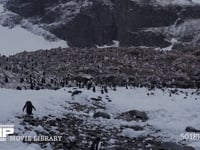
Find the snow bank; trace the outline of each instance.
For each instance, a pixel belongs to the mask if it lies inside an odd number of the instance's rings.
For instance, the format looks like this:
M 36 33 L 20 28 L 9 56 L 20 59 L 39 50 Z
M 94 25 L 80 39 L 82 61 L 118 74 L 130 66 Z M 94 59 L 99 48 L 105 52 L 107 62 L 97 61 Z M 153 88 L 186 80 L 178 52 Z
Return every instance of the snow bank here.
M 146 132 L 144 131 L 136 131 L 132 129 L 128 128 L 126 130 L 125 128 L 122 132 L 122 135 L 130 138 L 134 138 L 144 134 Z
M 24 29 L 19 26 L 15 26 L 14 28 L 10 29 L 6 27 L 0 26 L 0 53 L 6 55 L 10 55 L 15 54 L 19 52 L 26 51 L 32 51 L 42 49 L 48 49 L 60 47 L 68 47 L 66 42 L 61 40 L 52 42 L 46 40 L 41 36 L 36 35 Z

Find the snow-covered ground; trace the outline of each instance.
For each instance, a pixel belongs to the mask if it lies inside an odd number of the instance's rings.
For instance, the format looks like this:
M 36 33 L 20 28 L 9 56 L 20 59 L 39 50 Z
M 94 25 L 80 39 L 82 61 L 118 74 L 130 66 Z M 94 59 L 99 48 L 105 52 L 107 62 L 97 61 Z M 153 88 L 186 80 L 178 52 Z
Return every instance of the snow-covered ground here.
M 152 136 L 162 137 L 162 140 L 177 142 L 182 140 L 180 134 L 185 133 L 185 128 L 188 126 L 192 126 L 198 129 L 200 122 L 200 98 L 196 94 L 192 94 L 195 90 L 187 89 L 189 90 L 179 90 L 178 94 L 172 94 L 171 98 L 167 89 L 163 92 L 164 91 L 157 89 L 153 91 L 154 95 L 146 95 L 149 91 L 144 88 L 128 89 L 121 88 L 117 88 L 117 91 L 110 91 L 107 95 L 102 95 L 99 90 L 95 93 L 82 88 L 83 93 L 72 98 L 70 93 L 67 92 L 73 88 L 64 88 L 56 91 L 48 90 L 33 91 L 29 90 L 20 91 L 7 89 L 0 89 L 0 95 L 1 99 L 0 112 L 1 116 L 0 120 L 0 124 L 15 124 L 15 132 L 22 133 L 18 130 L 24 128 L 19 124 L 19 120 L 14 116 L 23 116 L 22 108 L 25 102 L 28 100 L 32 101 L 37 110 L 34 114 L 34 117 L 41 117 L 46 116 L 49 114 L 57 116 L 58 118 L 64 114 L 68 113 L 69 110 L 63 109 L 62 105 L 68 105 L 66 101 L 71 102 L 69 101 L 90 105 L 88 100 L 92 97 L 102 96 L 103 100 L 106 104 L 106 112 L 112 115 L 111 119 L 105 121 L 102 118 L 102 123 L 108 126 L 108 127 L 120 123 L 120 120 L 113 119 L 116 115 L 122 112 L 135 109 L 146 112 L 149 118 L 146 122 L 140 122 L 136 124 L 148 124 L 161 131 Z M 14 148 L 18 150 L 40 150 L 39 146 L 35 144 L 24 144 L 20 142 L 0 142 L 0 147 L 6 150 L 10 150 Z M 143 131 L 135 132 L 129 129 L 125 129 L 121 134 L 125 136 L 132 137 L 136 137 L 150 131 Z M 193 141 L 191 140 L 186 143 L 200 150 L 200 141 Z M 112 102 L 108 102 L 105 98 L 108 95 Z M 133 124 L 137 122 L 133 121 L 128 123 Z M 92 111 L 90 115 L 92 116 Z M 97 122 L 100 120 L 96 120 Z

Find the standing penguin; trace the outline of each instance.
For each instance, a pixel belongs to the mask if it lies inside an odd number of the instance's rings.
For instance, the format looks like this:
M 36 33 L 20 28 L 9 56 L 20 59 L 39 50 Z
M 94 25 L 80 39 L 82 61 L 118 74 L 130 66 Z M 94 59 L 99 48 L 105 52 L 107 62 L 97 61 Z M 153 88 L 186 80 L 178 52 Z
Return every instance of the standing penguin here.
M 90 148 L 90 150 L 100 150 L 101 146 L 101 142 L 99 137 L 97 137 L 93 142 Z
M 31 101 L 27 101 L 24 106 L 23 109 L 23 113 L 25 108 L 26 108 L 26 111 L 28 115 L 31 115 L 32 113 L 33 108 L 36 112 L 36 109 L 35 108 L 32 104 Z

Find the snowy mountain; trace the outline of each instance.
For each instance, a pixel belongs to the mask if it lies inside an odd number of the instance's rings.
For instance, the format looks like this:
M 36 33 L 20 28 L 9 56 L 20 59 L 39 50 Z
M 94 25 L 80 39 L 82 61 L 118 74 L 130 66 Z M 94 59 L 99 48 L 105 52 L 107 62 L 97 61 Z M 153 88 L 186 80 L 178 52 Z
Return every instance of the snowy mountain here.
M 32 24 L 36 25 L 45 30 L 48 31 L 61 39 L 67 41 L 70 47 L 94 47 L 96 46 L 101 47 L 105 45 L 114 45 L 113 41 L 118 41 L 119 46 L 136 46 L 159 47 L 164 48 L 172 45 L 178 47 L 189 45 L 192 46 L 199 46 L 199 31 L 196 23 L 200 18 L 200 0 L 122 0 L 100 0 L 96 1 L 88 0 L 67 0 L 69 1 L 61 0 L 25 0 L 27 1 L 19 0 L 7 0 L 5 3 L 5 8 L 14 13 L 21 19 L 18 20 L 25 20 Z M 21 21 L 15 21 L 15 24 L 21 24 Z M 172 41 L 177 41 L 176 43 L 172 43 Z

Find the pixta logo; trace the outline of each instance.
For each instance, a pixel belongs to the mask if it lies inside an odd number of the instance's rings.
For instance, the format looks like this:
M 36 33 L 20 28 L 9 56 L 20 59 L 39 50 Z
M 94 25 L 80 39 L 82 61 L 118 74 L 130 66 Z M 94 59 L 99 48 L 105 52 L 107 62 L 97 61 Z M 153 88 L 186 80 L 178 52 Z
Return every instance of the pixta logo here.
M 7 135 L 15 133 L 14 132 L 14 125 L 0 125 L 0 141 L 6 141 L 6 139 Z

